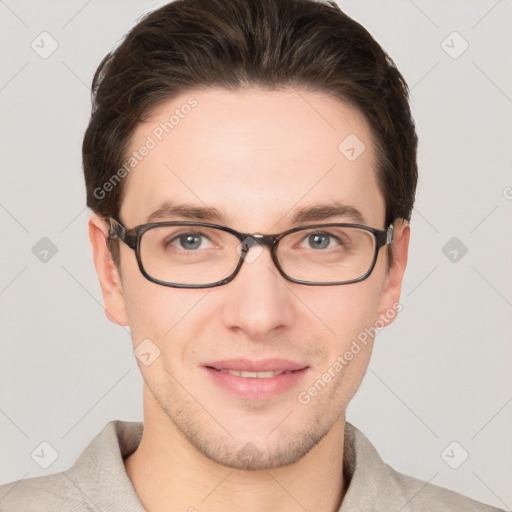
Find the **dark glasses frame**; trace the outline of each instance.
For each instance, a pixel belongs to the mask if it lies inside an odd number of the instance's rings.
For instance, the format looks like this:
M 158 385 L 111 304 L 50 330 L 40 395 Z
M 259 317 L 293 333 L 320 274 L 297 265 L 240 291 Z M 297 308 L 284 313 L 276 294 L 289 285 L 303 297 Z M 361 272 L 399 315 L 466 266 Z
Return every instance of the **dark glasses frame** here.
M 375 266 L 380 248 L 391 243 L 394 237 L 394 225 L 392 221 L 385 230 L 379 230 L 365 225 L 349 223 L 330 223 L 309 225 L 296 227 L 276 235 L 243 233 L 224 226 L 208 223 L 189 221 L 178 221 L 156 222 L 139 225 L 129 229 L 116 219 L 111 217 L 107 219 L 110 225 L 109 238 L 118 238 L 131 249 L 135 251 L 137 263 L 141 272 L 148 281 L 165 286 L 179 288 L 207 288 L 219 286 L 226 284 L 233 280 L 239 272 L 249 248 L 253 245 L 265 245 L 270 248 L 272 260 L 282 276 L 289 281 L 294 283 L 312 286 L 328 286 L 349 284 L 362 281 L 369 277 Z M 234 271 L 227 277 L 219 281 L 204 285 L 171 283 L 154 278 L 147 273 L 143 265 L 140 252 L 141 238 L 145 232 L 156 227 L 173 225 L 196 226 L 215 228 L 230 233 L 240 240 L 242 244 L 240 259 Z M 361 276 L 350 280 L 337 282 L 317 282 L 297 280 L 289 276 L 282 268 L 277 257 L 276 251 L 280 240 L 289 234 L 311 228 L 324 228 L 329 226 L 355 228 L 366 231 L 372 234 L 375 240 L 375 248 L 372 263 L 366 272 Z

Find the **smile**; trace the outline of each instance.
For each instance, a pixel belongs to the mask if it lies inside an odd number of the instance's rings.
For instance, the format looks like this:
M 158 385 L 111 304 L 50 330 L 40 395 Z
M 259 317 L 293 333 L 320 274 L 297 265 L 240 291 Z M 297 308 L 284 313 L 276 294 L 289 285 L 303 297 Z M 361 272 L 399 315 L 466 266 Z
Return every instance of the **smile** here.
M 259 372 L 249 371 L 220 369 L 218 371 L 241 377 L 248 378 L 255 378 L 266 379 L 270 378 L 286 373 L 291 373 L 291 370 L 271 371 L 263 371 Z
M 270 361 L 263 363 L 253 363 L 242 364 L 231 361 L 223 364 L 208 365 L 202 366 L 209 381 L 209 384 L 222 393 L 227 393 L 228 396 L 245 400 L 253 400 L 257 401 L 274 399 L 282 395 L 304 388 L 305 379 L 311 369 L 298 364 L 293 364 L 288 361 L 277 365 L 275 359 L 271 367 Z M 240 366 L 252 366 L 253 368 L 240 369 Z M 279 368 L 280 364 L 286 368 Z M 292 365 L 297 369 L 290 369 Z M 224 367 L 231 366 L 231 368 Z

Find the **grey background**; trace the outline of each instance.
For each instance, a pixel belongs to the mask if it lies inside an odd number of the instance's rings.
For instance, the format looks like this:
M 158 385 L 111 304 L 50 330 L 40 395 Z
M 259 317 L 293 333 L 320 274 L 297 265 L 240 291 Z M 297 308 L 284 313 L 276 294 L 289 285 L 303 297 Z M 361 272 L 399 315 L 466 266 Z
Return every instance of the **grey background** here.
M 383 458 L 398 470 L 509 510 L 512 505 L 512 438 L 512 376 L 511 367 L 512 301 L 511 238 L 512 204 L 511 139 L 512 85 L 511 50 L 512 0 L 417 1 L 347 0 L 339 4 L 373 34 L 395 61 L 412 88 L 412 104 L 420 138 L 420 181 L 412 224 L 412 239 L 402 298 L 403 309 L 397 322 L 379 334 L 370 369 L 348 412 L 348 420 L 360 428 L 376 446 Z M 106 320 L 86 232 L 88 213 L 81 170 L 80 144 L 90 111 L 89 85 L 97 64 L 142 14 L 166 2 L 144 1 L 5 1 L 0 1 L 2 64 L 0 71 L 1 155 L 0 219 L 2 242 L 0 277 L 0 483 L 66 470 L 88 443 L 111 419 L 142 420 L 142 381 L 132 353 L 129 331 Z M 54 447 L 59 457 L 45 470 L 30 455 L 44 440 Z M 43 59 L 30 46 L 46 30 L 60 45 L 50 57 Z M 459 465 L 466 449 L 470 457 L 455 470 L 447 464 Z M 47 237 L 58 251 L 54 255 L 43 237 Z M 470 47 L 456 59 L 466 40 Z M 44 263 L 40 250 L 49 250 Z

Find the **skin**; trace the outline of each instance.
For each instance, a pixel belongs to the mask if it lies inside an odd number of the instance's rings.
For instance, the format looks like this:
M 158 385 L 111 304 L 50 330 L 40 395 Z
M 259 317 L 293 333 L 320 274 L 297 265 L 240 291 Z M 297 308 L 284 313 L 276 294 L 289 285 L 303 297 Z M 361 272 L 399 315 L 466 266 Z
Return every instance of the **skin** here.
M 107 223 L 93 213 L 89 222 L 89 233 L 107 316 L 115 323 L 130 326 L 134 348 L 147 337 L 160 349 L 160 355 L 149 367 L 138 362 L 144 381 L 144 435 L 136 452 L 125 460 L 126 469 L 145 508 L 152 512 L 196 509 L 200 511 L 338 510 L 347 487 L 341 470 L 346 408 L 366 372 L 373 343 L 369 343 L 305 406 L 296 399 L 299 392 L 305 390 L 344 353 L 359 333 L 383 317 L 384 326 L 392 321 L 387 313 L 399 300 L 409 241 L 409 225 L 404 221 L 395 221 L 394 263 L 387 273 L 387 248 L 381 248 L 373 273 L 363 282 L 339 286 L 305 286 L 284 280 L 273 264 L 268 247 L 251 263 L 244 263 L 236 279 L 225 285 L 208 289 L 176 289 L 153 284 L 140 273 L 133 250 L 120 243 L 120 275 L 106 250 Z M 224 217 L 225 225 L 246 233 L 278 233 L 290 228 L 291 214 L 298 208 L 337 201 L 359 208 L 368 226 L 384 230 L 385 202 L 376 182 L 376 159 L 370 131 L 361 114 L 349 105 L 323 93 L 288 89 L 277 91 L 249 89 L 235 93 L 218 89 L 188 92 L 158 107 L 144 124 L 139 125 L 132 140 L 132 150 L 140 147 L 155 127 L 193 96 L 199 103 L 128 175 L 119 220 L 130 228 L 142 223 L 165 199 L 216 208 Z M 239 357 L 258 359 L 277 357 L 300 362 L 310 367 L 298 385 L 270 400 L 243 400 L 214 385 L 202 367 L 204 362 Z M 349 161 L 337 148 L 349 134 L 356 134 L 367 148 L 355 161 Z M 257 448 L 257 457 L 242 459 L 238 452 L 250 442 Z M 351 218 L 341 217 L 323 222 L 351 222 Z

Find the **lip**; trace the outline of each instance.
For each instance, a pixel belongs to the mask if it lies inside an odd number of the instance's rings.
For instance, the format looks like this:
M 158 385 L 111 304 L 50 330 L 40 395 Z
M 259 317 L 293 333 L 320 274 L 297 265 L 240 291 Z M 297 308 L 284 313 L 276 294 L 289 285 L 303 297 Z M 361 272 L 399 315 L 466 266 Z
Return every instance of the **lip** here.
M 214 368 L 218 370 L 224 369 L 229 370 L 235 370 L 259 372 L 268 371 L 293 371 L 300 370 L 307 367 L 307 365 L 289 360 L 276 358 L 271 358 L 259 360 L 253 360 L 245 358 L 235 358 L 237 359 L 222 360 L 205 363 L 203 366 Z
M 269 400 L 278 396 L 298 385 L 308 371 L 309 367 L 300 363 L 282 359 L 267 359 L 258 361 L 241 358 L 207 363 L 203 367 L 213 383 L 221 389 L 228 392 L 232 396 L 247 400 Z M 220 369 L 258 372 L 271 371 L 285 371 L 286 373 L 267 378 L 243 377 L 220 371 Z

